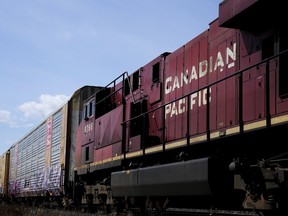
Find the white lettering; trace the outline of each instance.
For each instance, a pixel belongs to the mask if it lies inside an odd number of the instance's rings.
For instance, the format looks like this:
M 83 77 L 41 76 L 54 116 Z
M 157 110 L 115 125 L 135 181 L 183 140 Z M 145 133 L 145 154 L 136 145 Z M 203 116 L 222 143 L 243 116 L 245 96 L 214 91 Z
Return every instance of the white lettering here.
M 195 104 L 196 106 L 196 101 L 197 93 L 195 93 L 191 95 L 191 100 L 190 102 L 191 108 L 189 109 L 193 110 L 194 106 Z
M 169 84 L 167 83 L 172 82 L 172 77 L 170 76 L 169 78 L 168 76 L 165 82 L 165 94 L 169 94 L 171 92 L 172 88 L 173 87 L 169 86 Z
M 183 73 L 181 73 L 181 86 L 182 88 L 185 82 L 186 86 L 188 83 L 188 69 L 187 69 L 185 74 Z
M 222 56 L 220 52 L 219 53 L 218 51 L 217 56 L 215 63 L 214 70 L 215 72 L 219 66 L 220 67 L 220 71 L 223 71 L 224 64 Z
M 168 113 L 169 114 L 171 111 L 171 103 L 165 106 L 165 120 Z
M 93 131 L 93 122 L 90 123 L 84 126 L 84 134 L 88 133 L 92 131 Z
M 179 101 L 179 114 L 181 114 L 185 112 L 185 98 L 181 99 Z
M 170 76 L 167 77 L 165 81 L 165 94 L 168 94 L 176 90 L 181 88 L 185 85 L 187 85 L 191 84 L 193 80 L 198 80 L 198 76 L 200 78 L 206 77 L 208 70 L 210 74 L 211 73 L 219 68 L 220 72 L 224 70 L 226 64 L 227 68 L 231 68 L 235 66 L 236 56 L 236 43 L 234 43 L 231 50 L 228 46 L 225 50 L 226 51 L 225 55 L 219 51 L 217 53 L 215 61 L 213 61 L 213 56 L 209 56 L 209 62 L 206 60 L 200 61 L 198 65 L 199 69 L 197 73 L 197 67 L 194 65 L 192 65 L 190 74 L 190 78 L 188 75 L 189 75 L 189 70 L 187 69 L 179 75 L 175 75 L 174 77 Z M 225 61 L 224 61 L 222 56 L 226 56 Z
M 173 102 L 172 105 L 171 113 L 170 117 L 172 117 L 174 115 L 178 115 L 178 112 L 176 108 L 176 102 Z
M 233 51 L 229 49 L 229 47 L 226 48 L 226 54 L 227 52 L 226 59 L 226 63 L 228 66 L 228 68 L 234 67 L 236 59 L 236 43 L 234 43 L 233 46 Z M 232 61 L 230 64 L 229 61 L 229 56 L 232 60 Z
M 188 110 L 187 108 L 186 99 L 187 98 L 182 98 L 184 99 L 178 99 L 180 100 L 171 103 L 165 106 L 165 119 L 167 119 L 167 117 L 172 118 L 170 117 L 176 116 L 182 114 Z M 197 106 L 200 107 L 207 104 L 207 89 L 205 89 L 197 93 L 192 94 L 190 97 L 190 110 L 192 110 L 194 109 L 196 105 L 196 101 L 198 102 Z M 209 97 L 209 102 L 211 102 L 211 97 Z M 209 89 L 209 92 L 211 92 L 211 89 Z
M 200 78 L 206 75 L 208 67 L 208 61 L 206 60 L 202 61 L 199 63 L 199 78 Z
M 191 72 L 191 76 L 189 82 L 192 82 L 193 79 L 197 80 L 198 78 L 197 72 L 195 66 L 192 66 Z
M 174 89 L 176 88 L 180 88 L 179 81 L 178 82 L 178 78 L 176 75 L 174 79 L 173 87 L 172 91 L 176 90 Z

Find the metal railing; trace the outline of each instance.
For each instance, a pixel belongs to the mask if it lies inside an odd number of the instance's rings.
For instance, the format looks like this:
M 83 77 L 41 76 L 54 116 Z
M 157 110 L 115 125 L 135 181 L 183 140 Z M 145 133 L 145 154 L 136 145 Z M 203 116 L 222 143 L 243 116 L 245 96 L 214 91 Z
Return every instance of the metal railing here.
M 258 67 L 264 64 L 266 65 L 265 74 L 265 94 L 264 98 L 265 104 L 265 110 L 266 126 L 269 127 L 271 126 L 270 101 L 270 76 L 269 72 L 270 66 L 270 61 L 280 56 L 288 53 L 288 50 L 283 51 L 275 55 L 265 59 L 244 69 L 238 71 L 234 73 L 216 81 L 206 85 L 206 86 L 198 88 L 198 89 L 187 94 L 179 97 L 164 104 L 158 107 L 152 109 L 148 111 L 123 122 L 122 125 L 124 128 L 124 132 L 128 129 L 127 125 L 132 121 L 138 118 L 143 118 L 143 124 L 145 124 L 145 118 L 149 117 L 148 115 L 157 111 L 161 109 L 162 117 L 162 139 L 161 143 L 163 144 L 163 150 L 165 150 L 166 125 L 165 120 L 165 107 L 170 104 L 174 103 L 180 100 L 184 99 L 188 102 L 187 107 L 190 107 L 190 102 L 189 97 L 194 94 L 198 94 L 200 92 L 204 90 L 207 92 L 206 96 L 207 100 L 206 109 L 206 127 L 207 141 L 211 140 L 210 139 L 210 116 L 211 114 L 210 103 L 208 99 L 210 97 L 210 93 L 209 89 L 214 86 L 228 80 L 229 79 L 238 76 L 238 104 L 236 104 L 238 107 L 238 122 L 240 130 L 240 133 L 243 133 L 244 122 L 243 119 L 243 74 L 253 68 Z M 188 145 L 191 136 L 190 119 L 191 118 L 190 113 L 190 109 L 187 112 L 186 133 L 187 143 Z M 143 151 L 145 147 L 145 143 L 142 143 Z M 145 125 L 142 126 L 145 128 Z M 142 140 L 145 142 L 145 139 Z

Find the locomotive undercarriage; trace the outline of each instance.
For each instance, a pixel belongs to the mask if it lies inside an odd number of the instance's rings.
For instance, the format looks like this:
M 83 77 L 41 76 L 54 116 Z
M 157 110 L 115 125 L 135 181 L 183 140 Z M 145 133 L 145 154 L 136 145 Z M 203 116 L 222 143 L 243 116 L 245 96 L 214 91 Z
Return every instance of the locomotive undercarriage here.
M 235 173 L 234 178 L 234 190 L 240 190 L 245 192 L 245 197 L 243 201 L 243 208 L 248 209 L 282 209 L 287 208 L 287 194 L 288 191 L 287 184 L 288 183 L 287 178 L 288 171 L 286 163 L 282 163 L 282 160 L 274 160 L 270 162 L 265 161 L 261 161 L 255 165 L 251 165 L 247 164 L 247 162 L 237 159 L 230 164 L 230 169 Z
M 221 209 L 229 211 L 260 210 L 266 211 L 271 210 L 282 210 L 287 209 L 287 177 L 287 168 L 281 168 L 283 164 L 274 165 L 276 163 L 267 164 L 259 163 L 259 165 L 250 165 L 247 167 L 245 163 L 241 163 L 235 160 L 230 165 L 230 170 L 238 174 L 234 174 L 234 190 L 229 193 L 223 187 L 223 194 L 218 194 L 213 197 L 205 197 L 183 196 L 179 197 L 155 196 L 133 196 L 113 197 L 109 183 L 99 182 L 93 185 L 84 185 L 85 191 L 82 196 L 81 205 L 86 205 L 89 211 L 106 212 L 126 212 L 128 216 L 130 212 L 133 215 L 143 215 L 139 212 L 149 212 L 154 215 L 165 212 L 171 212 L 171 209 L 176 209 L 181 212 L 185 209 L 208 209 L 212 210 Z M 188 215 L 194 215 L 192 213 Z
M 82 196 L 82 205 L 93 206 L 94 210 L 98 208 L 102 211 L 133 212 L 136 216 L 139 212 L 150 211 L 152 215 L 157 212 L 167 212 L 173 209 L 204 209 L 225 209 L 229 211 L 259 210 L 267 212 L 287 211 L 288 177 L 288 150 L 270 135 L 276 132 L 280 141 L 287 130 L 286 125 L 261 131 L 249 132 L 240 136 L 226 137 L 204 143 L 189 145 L 182 148 L 162 152 L 155 155 L 151 154 L 124 160 L 120 166 L 104 173 L 97 171 L 97 175 L 92 173 L 87 173 L 84 182 L 84 192 Z M 187 167 L 198 172 L 205 169 L 207 173 L 199 183 L 193 176 L 183 181 L 184 173 L 179 172 L 183 167 Z M 110 184 L 114 174 L 119 176 L 126 185 L 121 189 L 122 185 Z M 127 181 L 126 176 L 133 178 L 135 173 L 138 185 Z M 151 174 L 150 178 L 159 183 L 147 185 L 149 181 L 147 174 Z M 193 194 L 193 189 L 200 188 L 197 194 Z M 163 195 L 161 191 L 167 192 L 169 196 Z M 248 140 L 257 140 L 251 144 Z M 175 178 L 170 183 L 167 179 Z M 171 175 L 164 174 L 171 171 Z M 278 149 L 276 153 L 273 149 Z

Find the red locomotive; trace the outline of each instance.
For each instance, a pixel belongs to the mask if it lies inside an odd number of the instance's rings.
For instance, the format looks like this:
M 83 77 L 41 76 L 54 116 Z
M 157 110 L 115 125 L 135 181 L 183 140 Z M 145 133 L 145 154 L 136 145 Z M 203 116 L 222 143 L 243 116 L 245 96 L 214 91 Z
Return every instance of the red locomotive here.
M 76 153 L 76 175 L 85 185 L 84 202 L 98 204 L 102 201 L 111 204 L 112 197 L 119 201 L 122 197 L 127 206 L 141 208 L 194 207 L 214 207 L 248 209 L 275 209 L 287 207 L 287 147 L 285 139 L 288 120 L 287 56 L 286 51 L 288 47 L 286 40 L 287 34 L 283 25 L 282 3 L 269 3 L 264 1 L 250 0 L 243 1 L 229 0 L 219 4 L 219 18 L 210 23 L 211 27 L 172 53 L 164 53 L 130 75 L 125 73 L 95 94 L 85 104 L 85 116 L 81 122 L 77 134 L 79 135 Z
M 75 203 L 92 207 L 118 209 L 114 211 L 132 210 L 140 213 L 144 209 L 166 212 L 183 209 L 198 209 L 204 216 L 207 209 L 218 209 L 231 210 L 257 210 L 273 212 L 287 210 L 288 198 L 288 147 L 285 143 L 288 123 L 288 46 L 284 20 L 284 4 L 280 1 L 271 2 L 259 0 L 225 0 L 219 4 L 219 17 L 210 23 L 210 28 L 171 53 L 163 53 L 131 74 L 124 73 L 104 87 L 99 87 L 86 96 L 83 106 L 70 112 L 67 118 L 75 118 L 72 112 L 78 113 L 75 121 L 68 120 L 67 132 L 72 142 L 67 142 L 66 149 L 63 191 L 73 197 Z M 73 107 L 70 103 L 69 110 Z

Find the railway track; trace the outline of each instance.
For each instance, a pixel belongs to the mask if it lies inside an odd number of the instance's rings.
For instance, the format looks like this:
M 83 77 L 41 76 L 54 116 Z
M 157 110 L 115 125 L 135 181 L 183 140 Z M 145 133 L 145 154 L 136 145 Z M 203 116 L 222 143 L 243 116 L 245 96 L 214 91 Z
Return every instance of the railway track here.
M 275 211 L 258 211 L 250 210 L 252 211 L 244 210 L 246 211 L 211 209 L 195 209 L 173 208 L 167 208 L 164 212 L 160 212 L 155 209 L 146 209 L 144 212 L 137 208 L 128 210 L 122 213 L 113 212 L 107 213 L 99 211 L 97 213 L 96 211 L 90 212 L 87 208 L 85 209 L 81 207 L 76 208 L 75 206 L 68 209 L 62 208 L 57 207 L 52 205 L 48 206 L 47 205 L 40 207 L 31 206 L 22 204 L 18 204 L 14 203 L 12 204 L 0 203 L 0 209 L 1 215 L 6 216 L 12 216 L 16 215 L 27 216 L 33 215 L 34 216 L 60 216 L 58 215 L 65 216 L 114 216 L 287 216 L 287 211 L 286 213 Z
M 183 216 L 287 216 L 287 211 L 286 213 L 275 211 L 247 211 L 249 210 L 242 211 L 230 210 L 208 209 L 193 209 L 173 208 L 169 208 L 164 211 L 160 213 L 156 211 L 158 210 L 152 209 L 147 210 L 143 213 L 141 213 L 139 209 L 131 209 L 133 210 L 127 212 L 125 215 L 130 216 Z
M 246 211 L 227 210 L 209 209 L 184 209 L 170 208 L 172 209 L 167 209 L 165 213 L 165 216 L 281 216 L 288 215 L 280 212 L 274 211 L 273 212 L 269 211 L 250 211 L 244 210 Z

